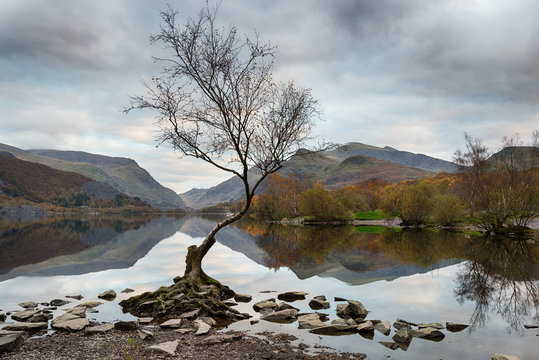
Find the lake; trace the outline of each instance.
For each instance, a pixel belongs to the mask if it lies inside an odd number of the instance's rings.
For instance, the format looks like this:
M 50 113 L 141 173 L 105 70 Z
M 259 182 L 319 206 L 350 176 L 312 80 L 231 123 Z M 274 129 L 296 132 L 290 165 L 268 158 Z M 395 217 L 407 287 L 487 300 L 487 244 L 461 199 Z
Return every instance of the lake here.
M 307 300 L 292 302 L 302 312 L 312 312 L 307 303 L 314 296 L 325 295 L 330 302 L 330 320 L 336 319 L 334 296 L 361 301 L 369 311 L 368 319 L 388 320 L 392 323 L 398 318 L 418 323 L 447 322 L 471 324 L 466 330 L 454 333 L 444 330 L 445 337 L 440 343 L 414 338 L 406 351 L 388 349 L 378 342 L 391 341 L 394 331 L 388 337 L 376 331 L 372 340 L 358 334 L 342 336 L 319 336 L 297 328 L 297 323 L 279 324 L 263 321 L 251 326 L 248 320 L 234 323 L 228 328 L 256 332 L 269 331 L 290 333 L 298 337 L 295 343 L 307 343 L 315 352 L 326 346 L 341 351 L 366 353 L 369 359 L 489 359 L 491 354 L 498 352 L 513 354 L 523 359 L 538 358 L 537 329 L 525 329 L 524 324 L 539 324 L 539 247 L 537 239 L 496 238 L 476 237 L 449 231 L 430 230 L 416 231 L 381 227 L 321 226 L 294 227 L 244 221 L 219 232 L 216 243 L 203 262 L 205 272 L 238 292 L 253 295 L 253 302 L 238 305 L 237 309 L 259 318 L 252 308 L 254 302 L 277 296 L 280 291 L 301 290 L 308 292 Z M 89 216 L 85 218 L 46 218 L 33 222 L 0 222 L 0 313 L 18 309 L 17 304 L 23 301 L 45 302 L 68 295 L 82 295 L 85 301 L 96 300 L 99 293 L 112 288 L 119 294 L 117 298 L 98 307 L 99 312 L 87 316 L 102 321 L 135 319 L 130 315 L 122 313 L 118 302 L 132 295 L 170 285 L 173 277 L 183 274 L 187 246 L 200 243 L 217 219 L 212 217 L 109 217 Z M 119 293 L 126 287 L 136 291 L 130 294 Z

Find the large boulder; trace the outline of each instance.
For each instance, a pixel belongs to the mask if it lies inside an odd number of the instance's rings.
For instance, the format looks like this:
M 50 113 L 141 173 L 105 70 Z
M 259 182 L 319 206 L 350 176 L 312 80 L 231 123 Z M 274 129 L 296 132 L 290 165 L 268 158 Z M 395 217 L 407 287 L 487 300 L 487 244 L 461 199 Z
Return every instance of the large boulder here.
M 320 314 L 316 313 L 312 313 L 308 314 L 305 314 L 298 316 L 299 328 L 302 329 L 311 329 L 325 326 L 326 324 L 323 323 L 320 318 Z
M 24 340 L 22 333 L 14 333 L 16 334 L 11 334 L 3 336 L 0 337 L 0 353 L 9 352 L 14 350 L 21 346 L 23 344 Z

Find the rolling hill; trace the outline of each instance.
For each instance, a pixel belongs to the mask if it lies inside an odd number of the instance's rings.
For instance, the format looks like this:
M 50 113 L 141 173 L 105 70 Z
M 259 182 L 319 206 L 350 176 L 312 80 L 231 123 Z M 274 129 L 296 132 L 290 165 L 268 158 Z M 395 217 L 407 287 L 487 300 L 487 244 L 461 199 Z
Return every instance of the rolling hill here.
M 315 182 L 319 180 L 323 182 L 329 190 L 375 178 L 386 180 L 390 182 L 398 182 L 408 179 L 418 179 L 430 176 L 433 172 L 403 165 L 389 161 L 358 155 L 350 156 L 341 161 L 337 156 L 329 157 L 324 153 L 306 153 L 302 151 L 300 155 L 296 155 L 286 162 L 279 173 L 285 176 L 289 174 L 303 181 Z M 209 189 L 193 189 L 181 195 L 186 205 L 194 209 L 199 209 L 217 204 L 221 202 L 236 201 L 243 197 L 243 184 L 238 178 L 233 177 Z M 252 170 L 250 174 L 252 178 L 256 179 L 257 174 Z M 262 185 L 259 192 L 263 192 L 264 186 Z
M 117 157 L 111 157 L 76 151 L 40 150 L 32 150 L 26 151 L 4 144 L 0 144 L 0 151 L 9 152 L 19 159 L 46 165 L 59 170 L 69 171 L 86 176 L 96 181 L 108 184 L 118 191 L 132 197 L 138 197 L 152 206 L 162 209 L 183 208 L 185 205 L 179 195 L 158 183 L 146 170 L 142 168 L 132 159 Z

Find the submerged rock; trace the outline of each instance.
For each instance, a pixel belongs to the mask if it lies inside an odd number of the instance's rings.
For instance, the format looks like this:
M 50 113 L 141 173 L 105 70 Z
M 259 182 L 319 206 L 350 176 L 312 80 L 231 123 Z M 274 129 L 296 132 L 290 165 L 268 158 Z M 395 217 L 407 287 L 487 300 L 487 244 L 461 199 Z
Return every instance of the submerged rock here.
M 60 299 L 54 299 L 49 302 L 49 305 L 55 307 L 59 307 L 67 304 L 71 302 L 66 300 Z
M 329 309 L 330 307 L 330 303 L 327 301 L 325 301 L 325 296 L 324 299 L 313 298 L 309 303 L 309 307 L 314 310 Z
M 21 307 L 27 309 L 33 309 L 37 307 L 38 305 L 37 303 L 30 301 L 26 302 L 25 302 L 18 304 Z
M 98 298 L 103 299 L 109 301 L 111 301 L 115 299 L 117 295 L 115 291 L 113 290 L 108 290 L 98 295 Z
M 429 327 L 425 327 L 427 328 L 422 328 L 417 330 L 413 329 L 407 329 L 408 332 L 411 336 L 424 339 L 435 341 L 439 341 L 443 340 L 445 336 L 442 332 L 435 328 Z
M 279 294 L 278 294 L 277 298 L 280 300 L 284 301 L 291 302 L 299 300 L 305 300 L 305 295 L 309 294 L 308 293 L 301 291 L 289 291 L 291 292 L 287 292 Z
M 460 324 L 456 323 L 446 322 L 446 329 L 451 332 L 459 332 L 469 327 L 469 325 L 464 324 Z
M 335 324 L 327 325 L 309 330 L 309 332 L 316 334 L 323 335 L 333 335 L 331 336 L 347 335 L 357 333 L 356 325 L 345 325 Z
M 442 324 L 438 323 L 428 323 L 426 324 L 418 324 L 418 329 L 427 328 L 444 329 L 444 326 Z
M 130 288 L 125 288 L 125 289 L 120 292 L 123 293 L 130 293 L 136 291 Z

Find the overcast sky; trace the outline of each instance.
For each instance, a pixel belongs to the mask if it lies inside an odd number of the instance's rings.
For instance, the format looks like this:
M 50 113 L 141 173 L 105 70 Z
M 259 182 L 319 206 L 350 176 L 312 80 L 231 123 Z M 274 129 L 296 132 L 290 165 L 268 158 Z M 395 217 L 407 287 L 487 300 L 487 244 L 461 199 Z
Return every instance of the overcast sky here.
M 518 133 L 526 140 L 539 125 L 539 1 L 531 0 L 406 0 L 338 0 L 271 0 L 221 0 L 219 21 L 236 24 L 241 33 L 253 34 L 256 29 L 262 39 L 278 46 L 276 77 L 281 80 L 293 79 L 299 84 L 311 88 L 323 111 L 323 120 L 315 131 L 333 142 L 345 143 L 352 141 L 421 153 L 449 160 L 456 149 L 463 146 L 463 131 L 482 139 L 495 150 L 502 136 Z M 162 184 L 180 193 L 195 187 L 210 187 L 229 176 L 189 158 L 180 159 L 167 147 L 156 148 L 154 119 L 147 113 L 122 114 L 122 109 L 129 104 L 129 95 L 142 94 L 140 80 L 159 74 L 160 67 L 150 57 L 161 52 L 160 46 L 150 46 L 148 36 L 159 31 L 159 11 L 169 2 L 183 17 L 192 16 L 206 3 L 202 0 L 145 1 L 141 0 L 0 0 L 0 142 L 25 149 L 45 149 L 77 150 L 133 158 Z

